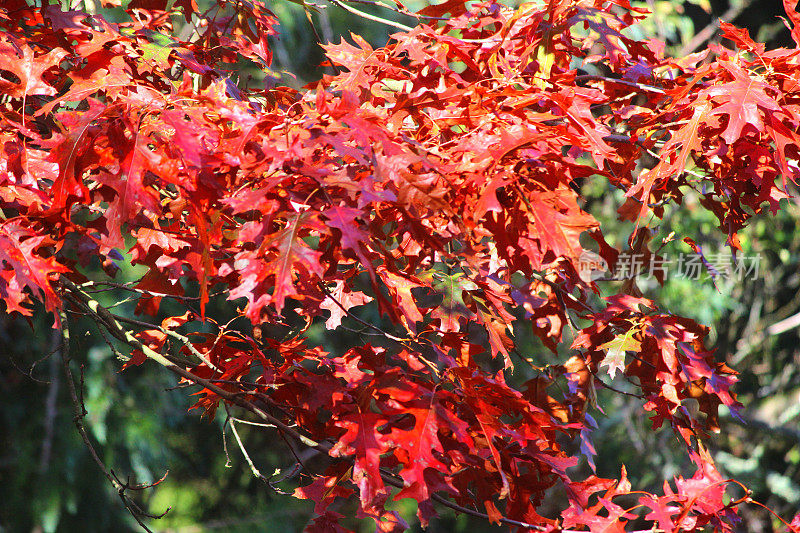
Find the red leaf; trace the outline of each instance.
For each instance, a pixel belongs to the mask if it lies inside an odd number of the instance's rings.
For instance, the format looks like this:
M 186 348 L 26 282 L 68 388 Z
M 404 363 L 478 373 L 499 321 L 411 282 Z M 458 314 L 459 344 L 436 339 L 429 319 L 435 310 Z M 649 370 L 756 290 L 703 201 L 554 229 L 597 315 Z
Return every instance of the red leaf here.
M 800 531 L 800 512 L 798 512 L 794 517 L 791 522 L 790 525 L 790 529 L 792 533 L 799 533 Z
M 62 59 L 69 54 L 61 48 L 54 48 L 42 55 L 35 56 L 33 50 L 25 43 L 18 45 L 10 41 L 4 36 L 0 36 L 0 57 L 2 61 L 0 68 L 11 72 L 21 80 L 15 83 L 0 77 L 0 90 L 11 97 L 24 99 L 29 95 L 45 95 L 52 96 L 57 94 L 57 89 L 41 78 L 47 70 L 58 66 Z
M 332 330 L 338 328 L 341 323 L 342 318 L 347 315 L 346 311 L 355 306 L 363 305 L 373 300 L 373 298 L 359 291 L 344 291 L 345 283 L 341 280 L 336 280 L 336 286 L 330 291 L 330 295 L 320 304 L 320 308 L 327 309 L 330 313 L 330 317 L 326 320 L 325 325 L 327 329 Z
M 579 238 L 580 234 L 593 228 L 597 227 L 598 223 L 593 217 L 579 210 L 574 199 L 574 195 L 565 191 L 553 194 L 543 193 L 531 199 L 530 204 L 531 208 L 530 213 L 535 225 L 535 232 L 531 236 L 539 240 L 540 258 L 533 265 L 541 265 L 546 253 L 550 251 L 557 257 L 564 257 L 574 260 L 580 257 L 583 250 L 580 244 Z
M 383 268 L 379 268 L 377 272 L 389 290 L 395 303 L 401 310 L 404 326 L 413 333 L 416 329 L 416 323 L 423 320 L 423 316 L 416 304 L 415 299 L 410 290 L 414 288 L 422 287 L 423 285 L 412 279 L 395 274 Z
M 125 247 L 121 232 L 122 225 L 130 222 L 142 213 L 157 215 L 161 213 L 160 196 L 153 188 L 145 185 L 144 179 L 146 171 L 159 169 L 152 153 L 147 147 L 148 139 L 143 135 L 141 123 L 130 124 L 130 130 L 134 132 L 132 142 L 125 147 L 123 134 L 118 136 L 123 138 L 117 138 L 118 147 L 125 155 L 120 162 L 120 172 L 116 175 L 102 173 L 96 177 L 98 182 L 106 185 L 116 192 L 116 196 L 110 202 L 105 214 L 108 237 L 107 246 L 120 249 Z
M 293 282 L 294 275 L 301 270 L 321 276 L 323 272 L 319 261 L 321 253 L 310 248 L 302 239 L 301 232 L 309 226 L 321 231 L 325 228 L 314 215 L 308 212 L 291 214 L 285 229 L 277 233 L 267 236 L 258 235 L 261 250 L 238 252 L 234 265 L 241 278 L 239 284 L 230 291 L 229 299 L 244 297 L 249 301 L 247 315 L 254 323 L 259 322 L 262 308 L 267 305 L 273 305 L 278 313 L 283 309 L 286 298 L 297 294 Z M 239 238 L 244 242 L 250 242 L 250 234 L 242 233 Z M 271 295 L 267 293 L 267 288 L 274 288 Z
M 12 222 L 0 223 L 0 262 L 11 268 L 11 274 L 4 272 L 0 281 L 0 295 L 6 300 L 10 310 L 14 310 L 28 316 L 31 312 L 20 305 L 28 298 L 22 291 L 27 289 L 44 303 L 46 310 L 55 313 L 56 327 L 61 323 L 57 311 L 60 305 L 60 299 L 51 286 L 51 281 L 55 281 L 58 274 L 68 272 L 68 268 L 58 263 L 54 257 L 46 258 L 36 252 L 37 248 L 45 244 L 46 236 L 37 236 L 34 231 L 23 228 Z
M 330 451 L 330 455 L 334 457 L 341 457 L 352 456 L 354 460 L 352 479 L 359 488 L 363 508 L 370 508 L 381 503 L 388 494 L 380 474 L 380 455 L 388 451 L 390 447 L 383 435 L 378 431 L 378 427 L 387 423 L 387 419 L 380 414 L 359 412 L 342 416 L 335 422 L 336 426 L 347 430 Z
M 370 274 L 370 276 L 374 276 L 374 270 L 370 260 L 366 256 L 362 247 L 369 241 L 369 234 L 361 228 L 359 223 L 356 218 L 364 215 L 363 210 L 348 207 L 338 206 L 325 210 L 324 215 L 328 220 L 330 227 L 337 229 L 341 232 L 341 246 L 345 249 L 351 250 L 361 262 L 362 267 L 366 269 Z
M 800 46 L 800 14 L 798 11 L 798 4 L 797 0 L 783 0 L 784 8 L 788 17 L 792 24 L 791 27 L 791 35 L 797 46 Z
M 749 125 L 758 132 L 765 130 L 762 115 L 769 111 L 777 111 L 781 109 L 775 99 L 767 94 L 766 89 L 776 90 L 769 85 L 757 79 L 748 71 L 736 63 L 725 61 L 720 61 L 720 65 L 726 69 L 734 78 L 732 82 L 716 85 L 702 92 L 716 102 L 722 100 L 723 104 L 713 108 L 707 116 L 725 115 L 729 117 L 727 127 L 721 136 L 728 145 L 732 145 L 735 141 L 741 137 L 744 126 Z
M 315 477 L 311 484 L 295 489 L 293 496 L 302 499 L 312 499 L 315 503 L 315 513 L 319 515 L 323 515 L 328 507 L 337 497 L 346 498 L 352 494 L 353 490 L 342 485 L 343 478 L 348 469 L 336 473 L 331 472 L 332 475 L 323 475 Z
M 700 103 L 694 107 L 693 115 L 690 121 L 673 134 L 672 138 L 665 144 L 661 151 L 664 155 L 655 167 L 642 173 L 634 186 L 626 193 L 627 197 L 638 197 L 642 203 L 637 222 L 637 228 L 640 220 L 646 216 L 651 193 L 656 184 L 665 180 L 673 179 L 683 173 L 687 159 L 693 151 L 699 149 L 703 138 L 697 133 L 701 122 L 705 120 L 713 107 L 707 103 Z
M 58 166 L 58 175 L 54 180 L 50 192 L 53 203 L 50 210 L 58 212 L 68 208 L 70 204 L 68 200 L 71 196 L 83 199 L 89 196 L 88 190 L 82 179 L 83 169 L 76 170 L 76 163 L 80 154 L 86 150 L 87 146 L 84 141 L 87 135 L 89 128 L 95 120 L 112 110 L 113 106 L 109 107 L 94 99 L 89 99 L 89 110 L 82 113 L 62 114 L 63 122 L 63 127 L 67 129 L 65 138 L 51 150 L 49 160 L 56 162 Z

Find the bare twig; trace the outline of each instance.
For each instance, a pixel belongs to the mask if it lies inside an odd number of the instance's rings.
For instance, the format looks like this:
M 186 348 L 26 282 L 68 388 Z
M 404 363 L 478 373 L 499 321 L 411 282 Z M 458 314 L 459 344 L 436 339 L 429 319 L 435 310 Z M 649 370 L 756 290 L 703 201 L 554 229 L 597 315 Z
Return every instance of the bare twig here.
M 380 1 L 370 0 L 346 0 L 352 3 L 356 3 L 373 6 L 381 7 L 409 17 L 416 18 L 419 20 L 425 19 L 426 20 L 449 20 L 449 17 L 442 17 L 426 16 L 415 13 L 408 10 L 392 6 Z
M 160 515 L 153 515 L 144 511 L 126 494 L 127 490 L 133 488 L 128 484 L 121 483 L 117 477 L 104 463 L 96 451 L 87 433 L 83 420 L 87 413 L 82 396 L 82 386 L 80 392 L 76 388 L 74 378 L 70 365 L 69 345 L 70 340 L 67 313 L 63 308 L 60 312 L 62 326 L 61 333 L 63 341 L 61 351 L 61 359 L 73 407 L 73 422 L 91 457 L 116 490 L 124 505 L 139 525 L 149 533 L 153 532 L 143 523 L 142 517 L 157 519 L 165 516 L 169 509 Z M 81 385 L 83 382 L 83 370 L 81 370 Z
M 231 404 L 236 405 L 256 415 L 263 421 L 273 425 L 282 433 L 298 440 L 306 446 L 328 454 L 333 447 L 330 443 L 314 441 L 265 411 L 240 395 L 221 388 L 210 381 L 195 375 L 171 362 L 162 355 L 146 346 L 128 331 L 103 307 L 68 279 L 63 276 L 60 280 L 63 287 L 72 293 L 82 303 L 85 310 L 95 319 L 107 327 L 112 335 L 135 349 L 140 350 L 149 358 L 160 364 L 172 372 L 207 389 Z M 434 500 L 451 509 L 489 520 L 488 515 L 459 505 L 433 493 Z M 98 458 L 92 446 L 91 452 L 106 476 L 118 490 L 124 490 L 124 485 L 120 484 Z M 503 523 L 540 531 L 543 527 L 505 518 L 498 519 Z M 388 475 L 381 475 L 385 482 L 397 488 L 404 488 L 404 483 Z M 82 415 L 79 409 L 76 413 L 76 422 L 86 443 L 91 446 L 81 422 Z M 73 398 L 78 401 L 73 387 Z M 144 524 L 140 523 L 145 530 L 149 531 Z M 126 504 L 127 509 L 133 508 Z
M 601 81 L 607 83 L 622 85 L 638 89 L 638 90 L 660 94 L 665 94 L 665 91 L 661 88 L 650 85 L 635 82 L 628 80 L 607 77 L 595 75 L 580 75 L 575 77 L 575 82 L 579 83 L 587 81 Z
M 59 387 L 59 357 L 51 357 L 49 364 L 49 386 L 45 404 L 44 432 L 39 467 L 39 472 L 44 473 L 48 468 L 51 456 L 57 410 L 57 403 Z M 62 349 L 62 337 L 59 330 L 54 329 L 52 334 L 51 345 L 51 356 Z
M 50 351 L 40 358 L 33 362 L 28 370 L 23 369 L 9 353 L 8 358 L 9 361 L 16 370 L 28 378 L 37 383 L 46 384 L 49 382 L 34 377 L 33 372 L 39 364 L 49 358 L 60 349 L 60 345 L 53 350 Z
M 221 374 L 223 374 L 205 355 L 195 348 L 188 337 L 180 334 L 172 330 L 146 322 L 141 321 L 117 315 L 112 315 L 116 320 L 149 329 L 154 329 L 180 342 L 185 347 L 196 357 L 205 364 L 212 370 Z
M 364 19 L 369 20 L 407 31 L 411 31 L 413 28 L 409 26 L 360 11 L 337 0 L 328 0 L 333 4 L 351 13 Z
M 304 4 L 305 15 L 313 33 L 315 37 L 317 44 L 321 47 L 325 42 L 319 33 L 314 23 L 311 12 Z M 329 64 L 337 75 L 341 74 L 341 68 L 330 60 Z
M 89 281 L 79 285 L 89 293 L 100 292 L 116 289 L 120 289 L 151 297 L 170 298 L 176 299 L 182 301 L 199 301 L 200 297 L 177 295 L 156 292 L 148 290 L 137 288 L 128 284 L 119 283 L 107 281 Z M 218 292 L 209 294 L 209 297 L 218 296 L 226 291 L 220 291 Z M 100 287 L 102 286 L 107 288 L 96 288 L 89 291 L 88 287 Z
M 109 333 L 135 349 L 140 350 L 149 358 L 181 377 L 205 388 L 230 404 L 240 407 L 253 414 L 266 423 L 273 426 L 282 434 L 299 441 L 306 446 L 329 455 L 333 447 L 331 443 L 323 441 L 318 442 L 306 436 L 247 399 L 240 394 L 228 391 L 219 387 L 210 380 L 199 377 L 180 367 L 142 343 L 129 331 L 125 329 L 115 317 L 67 278 L 62 277 L 60 281 L 62 286 L 73 294 L 75 299 L 80 301 L 88 315 L 108 329 Z M 488 514 L 462 506 L 436 493 L 432 493 L 431 498 L 440 504 L 453 510 L 486 520 L 491 520 Z M 502 523 L 535 531 L 545 531 L 546 527 L 527 523 L 503 517 L 494 518 Z M 389 472 L 381 471 L 381 477 L 385 483 L 396 488 L 405 488 L 405 483 Z M 125 485 L 121 483 L 99 462 L 105 474 L 114 485 L 122 489 L 124 494 Z M 81 419 L 80 410 L 76 410 L 76 423 L 82 429 Z M 126 500 L 126 508 L 137 510 L 134 503 Z M 641 533 L 659 531 L 650 529 L 632 533 Z M 565 533 L 574 533 L 569 530 L 561 530 Z M 73 385 L 73 397 L 77 400 Z M 146 527 L 140 522 L 143 528 L 148 531 Z M 96 457 L 92 447 L 92 454 Z
M 775 323 L 753 334 L 746 340 L 743 339 L 735 354 L 730 359 L 736 364 L 740 363 L 743 359 L 770 336 L 779 335 L 795 328 L 800 327 L 800 312 L 785 319 Z
M 778 436 L 800 445 L 800 430 L 786 426 L 776 425 L 772 425 L 762 420 L 739 414 L 738 418 L 733 416 L 726 417 L 726 419 L 739 425 L 749 430 L 756 429 L 773 436 Z
M 604 388 L 605 388 L 619 394 L 635 397 L 640 399 L 644 399 L 646 397 L 643 395 L 624 391 L 611 386 L 602 381 L 595 372 L 593 382 L 598 384 Z
M 226 423 L 230 428 L 243 455 L 254 477 L 258 478 L 266 483 L 269 481 L 260 471 L 255 465 L 245 447 L 235 425 L 235 419 L 230 415 L 229 408 L 226 403 L 225 408 L 228 415 L 226 419 Z
M 766 328 L 766 334 L 771 336 L 772 335 L 777 335 L 785 332 L 791 329 L 797 328 L 800 324 L 800 312 L 785 319 L 775 323 Z
M 743 11 L 749 7 L 753 0 L 741 0 L 738 4 L 731 7 L 718 18 L 714 18 L 710 24 L 695 34 L 693 38 L 685 45 L 681 48 L 676 57 L 682 57 L 690 54 L 711 38 L 720 26 L 722 21 L 732 21 L 738 17 Z
M 320 283 L 320 287 L 326 295 L 332 301 L 346 314 L 360 324 L 381 334 L 387 338 L 396 342 L 403 344 L 412 340 L 407 338 L 405 339 L 392 335 L 378 327 L 361 319 L 352 313 L 346 308 L 335 298 L 332 295 L 325 285 Z
M 163 355 L 146 346 L 129 331 L 124 328 L 106 309 L 80 289 L 68 279 L 62 276 L 59 283 L 74 294 L 76 299 L 82 302 L 84 308 L 90 316 L 104 325 L 110 334 L 135 349 L 140 350 L 149 358 L 181 377 L 202 386 L 206 389 L 231 403 L 248 410 L 266 422 L 273 424 L 278 429 L 309 446 L 327 452 L 331 449 L 331 445 L 324 442 L 316 442 L 297 431 L 238 394 L 223 389 L 210 380 L 199 377 L 172 362 Z

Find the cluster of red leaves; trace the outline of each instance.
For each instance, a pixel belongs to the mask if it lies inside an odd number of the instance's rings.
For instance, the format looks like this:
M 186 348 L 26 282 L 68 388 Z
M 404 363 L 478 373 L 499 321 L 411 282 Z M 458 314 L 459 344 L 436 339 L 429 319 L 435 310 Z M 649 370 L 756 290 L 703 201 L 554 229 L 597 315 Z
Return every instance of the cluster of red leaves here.
M 295 495 L 316 500 L 319 530 L 341 530 L 330 502 L 357 494 L 363 516 L 373 517 L 382 530 L 403 529 L 402 519 L 384 508 L 387 499 L 414 498 L 423 524 L 435 515 L 434 501 L 445 501 L 525 529 L 621 531 L 635 519 L 666 531 L 730 530 L 737 517 L 727 486 L 697 439 L 716 426 L 720 403 L 736 413 L 733 372 L 705 347 L 706 327 L 661 311 L 638 293 L 633 279 L 595 310 L 587 302 L 598 286 L 579 272 L 582 232 L 588 232 L 612 269 L 620 252 L 607 244 L 596 220 L 580 208 L 577 180 L 605 179 L 629 197 L 619 215 L 632 221 L 663 214 L 666 203 L 680 203 L 686 190 L 695 189 L 734 248 L 747 218 L 787 196 L 777 179 L 797 181 L 800 144 L 800 50 L 766 51 L 744 32 L 726 24 L 722 30 L 738 51 L 723 48 L 678 59 L 663 57 L 659 42 L 633 40 L 622 31 L 643 15 L 623 1 L 566 0 L 512 10 L 489 1 L 468 8 L 463 0 L 451 0 L 420 11 L 422 23 L 376 50 L 358 36 L 325 50 L 340 72 L 301 92 L 281 87 L 245 91 L 231 82 L 234 64 L 245 59 L 266 68 L 271 60 L 267 39 L 276 20 L 259 1 L 220 2 L 201 14 L 191 0 L 176 3 L 188 21 L 194 12 L 197 37 L 187 42 L 174 37 L 166 0 L 131 1 L 128 21 L 114 24 L 100 16 L 10 0 L 0 8 L 0 191 L 0 294 L 8 309 L 28 315 L 31 296 L 53 311 L 64 305 L 55 288 L 60 275 L 77 282 L 95 257 L 112 276 L 121 251 L 149 270 L 138 284 L 140 313 L 157 315 L 161 298 L 186 295 L 187 282 L 197 282 L 203 319 L 211 290 L 226 292 L 255 327 L 253 336 L 223 328 L 178 346 L 183 356 L 202 361 L 186 369 L 256 401 L 309 439 L 327 444 L 335 462 Z M 579 439 L 591 457 L 589 408 L 607 349 L 620 335 L 628 339 L 613 365 L 636 387 L 655 428 L 666 422 L 682 437 L 698 469 L 693 477 L 665 484 L 662 496 L 632 492 L 627 479 L 572 479 L 578 458 L 563 451 L 558 434 Z M 518 354 L 514 331 L 528 327 L 554 353 L 570 353 L 517 389 L 504 380 Z M 378 339 L 333 356 L 309 344 L 304 334 L 315 322 L 336 330 L 349 316 Z M 145 346 L 162 353 L 192 314 L 164 318 L 161 328 L 135 333 Z M 558 521 L 536 513 L 554 485 L 568 495 L 569 503 Z M 387 327 L 354 318 L 351 309 L 374 301 Z M 562 330 L 570 320 L 588 323 L 563 347 Z M 221 398 L 206 388 L 198 405 L 213 413 Z M 795 40 L 800 42 L 800 15 L 786 2 Z M 628 243 L 634 251 L 650 253 L 637 230 Z M 558 379 L 568 384 L 563 395 L 547 389 Z M 641 165 L 652 152 L 660 155 L 655 166 Z M 576 63 L 598 74 L 578 74 Z M 130 364 L 147 359 L 139 349 Z M 697 417 L 685 404 L 697 401 Z M 690 157 L 697 172 L 685 173 Z M 403 487 L 392 495 L 388 481 Z

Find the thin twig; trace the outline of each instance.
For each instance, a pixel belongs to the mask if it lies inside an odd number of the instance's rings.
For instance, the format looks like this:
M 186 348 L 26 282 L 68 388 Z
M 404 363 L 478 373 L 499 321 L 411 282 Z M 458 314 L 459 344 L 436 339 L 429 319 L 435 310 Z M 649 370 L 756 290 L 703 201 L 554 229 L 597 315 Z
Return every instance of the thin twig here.
M 364 19 L 369 20 L 410 32 L 413 28 L 409 26 L 360 11 L 343 3 L 338 0 L 328 0 L 333 4 L 351 13 Z
M 272 424 L 260 423 L 247 420 L 235 417 L 234 417 L 229 414 L 229 418 L 232 420 L 242 424 L 266 428 L 274 428 L 276 427 Z
M 378 327 L 361 319 L 352 313 L 346 308 L 335 298 L 332 295 L 325 285 L 320 283 L 320 287 L 326 295 L 332 301 L 346 314 L 360 324 L 381 334 L 387 338 L 396 342 L 403 344 L 412 340 L 410 339 L 405 339 L 392 335 Z
M 416 18 L 420 20 L 424 19 L 429 20 L 449 20 L 449 17 L 442 17 L 426 16 L 415 13 L 405 9 L 400 9 L 380 1 L 368 0 L 346 0 L 352 3 L 356 3 L 373 6 L 381 7 L 405 16 Z
M 609 385 L 604 382 L 598 377 L 595 372 L 593 382 L 598 383 L 604 388 L 605 388 L 619 394 L 635 397 L 639 399 L 645 399 L 644 395 L 623 391 Z
M 177 295 L 162 293 L 134 287 L 129 284 L 118 283 L 107 281 L 89 281 L 79 285 L 89 293 L 100 292 L 116 289 L 120 289 L 151 297 L 168 298 L 173 298 L 182 301 L 199 301 L 200 297 L 187 296 L 183 295 Z M 209 297 L 218 296 L 226 291 L 220 291 L 215 293 L 209 294 Z M 95 287 L 97 286 L 105 286 L 109 288 L 99 288 L 92 290 L 88 290 L 89 287 Z
M 268 484 L 268 480 L 255 465 L 246 449 L 238 432 L 235 426 L 235 419 L 230 415 L 229 408 L 225 403 L 225 408 L 228 415 L 226 421 L 230 427 L 238 445 L 254 477 L 255 477 Z
M 771 325 L 760 331 L 754 333 L 740 343 L 741 345 L 731 359 L 735 363 L 739 363 L 744 357 L 750 353 L 757 347 L 766 341 L 770 336 L 779 335 L 785 332 L 800 326 L 800 312 Z
M 136 350 L 142 351 L 147 358 L 151 359 L 182 378 L 202 386 L 209 391 L 226 400 L 253 413 L 264 421 L 275 425 L 280 430 L 302 442 L 307 446 L 327 452 L 333 447 L 327 442 L 317 442 L 307 437 L 236 393 L 225 390 L 215 384 L 210 380 L 199 377 L 169 360 L 163 355 L 146 346 L 129 331 L 124 328 L 104 307 L 81 290 L 67 278 L 62 276 L 59 282 L 80 300 L 93 318 L 100 321 L 112 335 Z
M 312 17 L 311 12 L 305 5 L 304 7 L 305 14 L 316 40 L 317 43 L 321 48 L 323 44 L 323 40 L 322 38 L 317 30 Z M 340 67 L 331 61 L 329 61 L 330 66 L 332 67 L 336 75 L 343 73 Z
M 693 38 L 686 45 L 681 48 L 676 57 L 683 57 L 692 53 L 704 43 L 710 39 L 720 26 L 722 21 L 734 21 L 743 11 L 749 7 L 753 0 L 740 0 L 740 4 L 732 6 L 718 18 L 714 18 L 707 26 L 695 34 Z
M 361 319 L 352 313 L 346 308 L 335 298 L 332 295 L 324 284 L 320 284 L 321 289 L 325 292 L 326 296 L 329 298 L 348 316 L 364 326 L 377 332 L 389 339 L 399 343 L 405 347 L 411 349 L 408 344 L 414 340 L 411 338 L 403 339 L 392 335 L 378 327 Z M 420 353 L 417 353 L 417 357 L 430 368 L 436 377 L 439 378 L 440 374 L 438 367 L 431 361 L 430 361 Z
M 772 425 L 762 420 L 739 414 L 737 417 L 731 416 L 725 419 L 744 427 L 749 431 L 755 429 L 762 431 L 773 436 L 779 436 L 800 445 L 800 430 L 789 427 L 778 425 Z
M 143 522 L 141 517 L 152 518 L 156 519 L 165 516 L 169 509 L 160 515 L 152 515 L 145 512 L 127 496 L 126 491 L 131 487 L 120 482 L 116 476 L 104 463 L 97 453 L 87 433 L 83 420 L 87 413 L 82 397 L 82 389 L 80 393 L 76 390 L 74 378 L 70 367 L 69 342 L 70 338 L 67 314 L 63 308 L 60 312 L 62 341 L 61 355 L 62 363 L 73 407 L 73 422 L 91 457 L 116 490 L 124 505 L 139 525 L 149 533 L 153 533 Z M 81 384 L 83 381 L 83 371 L 81 371 Z
M 222 371 L 215 366 L 206 356 L 194 347 L 189 338 L 174 331 L 154 324 L 114 314 L 109 312 L 110 315 L 117 321 L 134 325 L 148 329 L 153 329 L 177 340 L 185 347 L 196 357 L 214 371 L 222 374 Z
M 49 367 L 49 384 L 48 391 L 45 403 L 44 436 L 42 443 L 42 449 L 40 458 L 39 469 L 40 474 L 46 472 L 50 461 L 51 456 L 57 410 L 57 403 L 59 387 L 59 356 L 51 357 Z M 51 344 L 51 356 L 62 349 L 62 343 L 60 331 L 54 328 L 52 335 Z
M 626 86 L 635 88 L 643 91 L 656 93 L 659 94 L 665 94 L 665 90 L 651 85 L 643 84 L 627 80 L 594 75 L 580 75 L 575 77 L 575 82 L 579 83 L 587 81 L 602 81 L 608 83 L 624 85 Z
M 134 349 L 141 350 L 146 356 L 182 378 L 202 386 L 229 403 L 240 407 L 252 413 L 265 422 L 274 426 L 281 434 L 290 436 L 308 447 L 329 455 L 334 445 L 324 441 L 316 442 L 238 394 L 222 389 L 210 380 L 199 377 L 173 363 L 162 355 L 146 346 L 120 324 L 112 314 L 66 278 L 62 277 L 60 281 L 62 286 L 72 293 L 76 299 L 80 300 L 90 316 L 109 328 L 109 333 L 120 339 Z M 486 520 L 491 520 L 487 514 L 460 505 L 432 492 L 431 499 L 453 510 Z M 505 524 L 537 531 L 545 531 L 546 527 L 502 517 L 493 518 Z M 402 489 L 406 487 L 404 483 L 388 472 L 382 472 L 381 477 L 386 484 Z M 120 487 L 124 491 L 126 487 L 110 474 L 103 464 L 98 462 L 104 472 L 116 487 Z M 76 410 L 76 424 L 82 429 L 80 410 Z M 126 509 L 136 509 L 134 502 L 126 501 Z M 145 525 L 135 516 L 144 529 L 149 532 Z M 72 396 L 77 402 L 73 384 Z M 562 530 L 562 533 L 571 533 L 571 530 Z M 654 530 L 643 530 L 635 533 L 641 533 Z M 91 448 L 94 458 L 97 453 Z M 82 436 L 87 435 L 83 429 Z M 88 436 L 84 439 L 88 443 Z
M 10 354 L 8 356 L 9 361 L 16 370 L 28 378 L 37 383 L 43 384 L 47 384 L 50 382 L 33 377 L 33 372 L 39 364 L 49 358 L 57 351 L 61 348 L 60 345 L 54 350 L 50 351 L 40 358 L 33 362 L 28 370 L 24 370 Z
M 60 280 L 61 285 L 69 291 L 84 304 L 90 315 L 108 327 L 111 334 L 135 349 L 140 350 L 149 358 L 160 364 L 170 371 L 205 388 L 231 404 L 236 405 L 256 415 L 262 420 L 275 426 L 280 432 L 297 440 L 309 447 L 325 453 L 329 455 L 333 445 L 325 441 L 318 442 L 309 438 L 239 395 L 221 388 L 210 381 L 195 375 L 173 363 L 138 340 L 131 332 L 126 330 L 107 310 L 63 275 Z M 485 519 L 489 519 L 488 515 L 462 506 L 448 500 L 434 493 L 431 497 L 441 504 L 454 510 Z M 501 517 L 500 522 L 539 531 L 544 530 L 544 527 Z M 403 482 L 387 475 L 382 475 L 383 481 L 397 488 L 405 488 Z M 99 465 L 115 487 L 124 488 L 108 471 L 100 460 Z M 81 428 L 80 417 L 76 417 L 76 422 Z M 73 395 L 77 402 L 77 394 Z

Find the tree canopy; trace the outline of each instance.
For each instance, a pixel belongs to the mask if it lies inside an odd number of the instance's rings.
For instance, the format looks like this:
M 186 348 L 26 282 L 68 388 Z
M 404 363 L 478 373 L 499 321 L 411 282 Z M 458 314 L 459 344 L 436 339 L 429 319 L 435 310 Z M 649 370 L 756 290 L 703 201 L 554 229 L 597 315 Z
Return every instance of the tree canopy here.
M 261 1 L 218 1 L 202 12 L 193 0 L 133 0 L 120 10 L 117 0 L 102 0 L 106 15 L 14 0 L 0 6 L 0 148 L 0 295 L 7 313 L 51 315 L 73 405 L 77 430 L 124 503 L 143 528 L 150 517 L 130 494 L 141 487 L 121 478 L 96 454 L 84 420 L 82 380 L 70 363 L 77 323 L 89 321 L 130 373 L 140 365 L 160 365 L 192 393 L 205 416 L 224 409 L 232 435 L 255 475 L 274 488 L 314 502 L 313 531 L 344 531 L 341 501 L 355 500 L 354 516 L 373 519 L 380 531 L 403 531 L 409 526 L 390 502 L 410 498 L 423 526 L 445 508 L 523 531 L 734 531 L 741 506 L 759 505 L 745 485 L 720 473 L 705 442 L 719 428 L 720 411 L 737 418 L 742 407 L 733 391 L 737 373 L 709 346 L 709 328 L 664 308 L 640 289 L 650 275 L 664 283 L 667 246 L 680 243 L 713 278 L 725 274 L 703 249 L 701 235 L 654 236 L 660 219 L 687 206 L 706 212 L 732 253 L 728 275 L 748 269 L 739 234 L 755 217 L 776 215 L 800 176 L 800 16 L 793 1 L 783 1 L 795 48 L 768 49 L 743 30 L 723 22 L 724 42 L 682 57 L 669 57 L 662 43 L 633 32 L 646 13 L 623 0 L 552 0 L 511 8 L 498 3 L 448 0 L 413 13 L 400 4 L 387 6 L 413 23 L 386 20 L 396 31 L 385 46 L 375 47 L 359 36 L 324 46 L 329 74 L 301 89 L 283 86 L 271 65 L 278 18 Z M 608 395 L 630 396 L 650 418 L 652 430 L 674 433 L 693 466 L 652 491 L 631 485 L 624 465 L 612 476 L 598 475 L 593 434 Z M 252 424 L 283 439 L 297 462 L 291 471 L 265 477 L 250 459 L 236 426 Z M 585 193 L 592 185 L 621 200 L 615 210 L 626 229 L 621 241 L 612 240 Z M 127 292 L 132 314 L 101 298 L 109 289 Z M 800 531 L 800 515 L 782 517 L 790 531 Z M 315 4 L 296 0 L 311 17 Z

